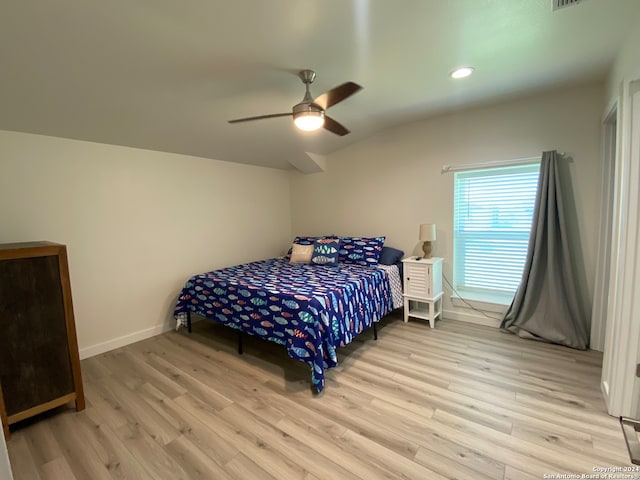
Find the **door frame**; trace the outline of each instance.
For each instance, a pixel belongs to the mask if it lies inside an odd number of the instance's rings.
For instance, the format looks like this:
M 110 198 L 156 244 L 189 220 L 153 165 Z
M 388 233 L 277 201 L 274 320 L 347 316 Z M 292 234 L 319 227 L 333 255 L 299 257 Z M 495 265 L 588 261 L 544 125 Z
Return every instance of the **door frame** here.
M 609 303 L 607 315 L 601 389 L 610 415 L 636 418 L 638 414 L 640 383 L 635 375 L 636 365 L 640 356 L 640 322 L 635 313 L 640 306 L 640 284 L 636 285 L 640 278 L 640 221 L 640 194 L 638 190 L 640 183 L 640 76 L 635 79 L 623 82 L 618 111 L 618 124 L 619 139 L 615 165 L 614 198 L 610 279 L 608 293 Z
M 612 258 L 613 217 L 614 210 L 615 190 L 615 166 L 618 141 L 618 103 L 616 99 L 607 109 L 603 121 L 603 159 L 601 189 L 602 195 L 601 203 L 597 261 L 596 266 L 594 292 L 591 321 L 590 348 L 599 351 L 604 351 L 608 309 L 609 305 L 609 292 Z

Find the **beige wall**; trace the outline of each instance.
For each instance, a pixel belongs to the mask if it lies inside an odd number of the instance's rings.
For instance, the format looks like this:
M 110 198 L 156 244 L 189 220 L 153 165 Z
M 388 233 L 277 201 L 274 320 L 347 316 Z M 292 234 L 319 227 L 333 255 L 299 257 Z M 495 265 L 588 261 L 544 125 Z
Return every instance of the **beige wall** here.
M 173 325 L 171 316 L 176 297 L 184 281 L 193 274 L 220 267 L 279 255 L 290 241 L 289 180 L 286 172 L 201 158 L 27 134 L 0 131 L 0 243 L 39 240 L 59 242 L 68 245 L 72 290 L 81 355 L 88 356 L 157 333 Z
M 604 108 L 601 84 L 552 92 L 439 117 L 390 130 L 328 156 L 328 172 L 307 175 L 172 154 L 26 134 L 0 131 L 0 243 L 43 239 L 68 244 L 71 277 L 81 353 L 86 357 L 170 328 L 172 305 L 182 284 L 192 273 L 281 254 L 293 234 L 387 235 L 387 244 L 403 249 L 407 254 L 419 253 L 418 224 L 433 221 L 439 228 L 433 254 L 445 257 L 445 274 L 451 279 L 453 174 L 440 174 L 442 164 L 469 163 L 534 156 L 547 149 L 559 149 L 574 157 L 569 166 L 576 211 L 572 224 L 584 274 L 585 306 L 591 305 L 600 193 L 600 120 Z M 464 316 L 465 309 L 453 309 L 447 302 L 446 310 Z
M 437 223 L 437 238 L 434 247 L 434 256 L 444 257 L 444 274 L 451 280 L 453 197 L 453 174 L 441 174 L 442 164 L 461 164 L 539 156 L 542 151 L 554 149 L 565 152 L 574 159 L 569 164 L 571 182 L 566 191 L 572 190 L 575 203 L 569 216 L 577 255 L 586 312 L 590 313 L 594 275 L 600 196 L 601 156 L 600 148 L 604 90 L 602 84 L 554 91 L 442 116 L 392 129 L 335 153 L 327 157 L 327 172 L 310 175 L 291 173 L 292 234 L 301 234 L 388 235 L 386 244 L 404 250 L 407 255 L 419 253 L 418 228 L 420 223 Z M 450 315 L 455 311 L 457 318 L 464 318 L 470 312 L 466 309 L 454 309 L 446 299 L 445 306 Z
M 631 29 L 631 32 L 622 49 L 619 51 L 607 81 L 607 86 L 606 97 L 610 103 L 616 100 L 621 92 L 623 80 L 629 81 L 640 79 L 640 48 L 637 47 L 640 45 L 640 16 L 635 23 L 635 27 Z

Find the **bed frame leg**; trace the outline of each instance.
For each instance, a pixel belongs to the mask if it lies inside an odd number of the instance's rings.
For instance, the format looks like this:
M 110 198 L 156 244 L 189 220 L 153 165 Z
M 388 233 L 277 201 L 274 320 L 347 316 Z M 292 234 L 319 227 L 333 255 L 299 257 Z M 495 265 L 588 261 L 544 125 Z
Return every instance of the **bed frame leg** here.
M 242 332 L 238 332 L 238 352 L 241 356 L 243 353 L 243 341 Z
M 187 311 L 187 323 L 188 333 L 192 333 L 192 325 L 191 312 L 189 311 Z
M 377 340 L 378 338 L 376 323 L 375 321 L 373 324 L 374 340 Z

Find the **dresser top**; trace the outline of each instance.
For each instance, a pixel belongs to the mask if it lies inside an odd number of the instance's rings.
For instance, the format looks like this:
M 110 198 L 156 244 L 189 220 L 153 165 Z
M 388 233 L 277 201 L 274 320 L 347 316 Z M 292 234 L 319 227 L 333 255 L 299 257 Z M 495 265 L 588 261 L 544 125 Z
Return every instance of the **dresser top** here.
M 66 245 L 43 241 L 36 241 L 34 242 L 10 243 L 4 244 L 0 244 L 0 260 L 13 260 L 23 258 L 28 258 L 50 256 L 58 256 L 62 255 L 66 256 Z
M 49 246 L 57 246 L 61 245 L 56 243 L 45 241 L 33 241 L 29 242 L 9 243 L 0 244 L 0 249 L 5 250 L 12 249 L 27 248 Z

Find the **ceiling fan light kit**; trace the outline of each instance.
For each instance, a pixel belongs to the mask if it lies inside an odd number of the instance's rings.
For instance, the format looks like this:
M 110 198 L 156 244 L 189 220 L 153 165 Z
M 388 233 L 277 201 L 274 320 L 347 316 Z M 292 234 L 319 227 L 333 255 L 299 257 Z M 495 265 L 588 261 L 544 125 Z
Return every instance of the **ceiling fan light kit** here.
M 294 123 L 298 129 L 305 131 L 316 131 L 324 125 L 324 111 L 311 109 L 298 109 L 301 111 L 296 111 L 296 107 L 300 107 L 298 105 L 294 107 L 293 119 L 294 117 Z
M 309 86 L 315 79 L 316 73 L 311 70 L 306 69 L 299 72 L 298 76 L 305 85 L 305 94 L 303 100 L 294 106 L 291 113 L 282 113 L 243 118 L 232 120 L 228 123 L 237 123 L 272 118 L 288 116 L 292 116 L 296 127 L 304 131 L 314 131 L 323 128 L 337 135 L 342 136 L 350 133 L 344 126 L 325 114 L 326 109 L 344 100 L 362 89 L 361 86 L 352 82 L 347 82 L 313 99 L 309 90 Z

